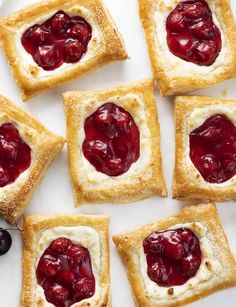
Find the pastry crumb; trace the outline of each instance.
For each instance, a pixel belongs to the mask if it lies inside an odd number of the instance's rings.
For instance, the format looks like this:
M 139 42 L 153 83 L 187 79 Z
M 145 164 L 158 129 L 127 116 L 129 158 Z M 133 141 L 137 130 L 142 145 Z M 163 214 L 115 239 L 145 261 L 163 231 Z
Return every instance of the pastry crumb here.
M 211 263 L 208 261 L 206 261 L 205 264 L 207 268 L 207 269 L 211 271 L 212 267 Z
M 222 89 L 221 92 L 221 96 L 223 97 L 227 97 L 228 95 L 228 90 L 226 89 Z
M 174 293 L 174 289 L 173 288 L 169 288 L 167 292 L 168 292 L 169 295 L 173 295 Z

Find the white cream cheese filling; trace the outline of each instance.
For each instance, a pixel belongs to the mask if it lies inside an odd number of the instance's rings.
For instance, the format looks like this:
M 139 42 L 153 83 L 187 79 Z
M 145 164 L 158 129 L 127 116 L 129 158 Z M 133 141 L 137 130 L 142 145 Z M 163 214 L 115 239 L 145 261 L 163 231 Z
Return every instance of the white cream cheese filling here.
M 50 245 L 52 241 L 60 237 L 64 237 L 69 239 L 75 244 L 79 244 L 88 249 L 91 258 L 92 270 L 94 275 L 95 281 L 95 292 L 93 296 L 87 299 L 81 301 L 72 305 L 71 307 L 79 307 L 83 304 L 91 304 L 96 307 L 96 302 L 99 300 L 100 294 L 99 273 L 100 275 L 100 243 L 99 236 L 98 232 L 94 229 L 90 227 L 86 226 L 82 226 L 66 227 L 58 226 L 60 227 L 54 227 L 44 231 L 42 233 L 37 245 L 36 254 L 35 271 L 39 261 L 46 248 Z M 54 305 L 48 302 L 45 297 L 43 288 L 37 284 L 35 292 L 35 307 L 38 306 L 38 301 L 41 307 L 53 307 Z
M 218 9 L 214 1 L 209 2 L 207 1 L 212 13 L 213 22 L 218 28 L 221 34 L 222 48 L 220 53 L 213 64 L 210 66 L 201 66 L 184 60 L 174 55 L 169 49 L 167 42 L 166 21 L 168 16 L 182 0 L 156 0 L 154 7 L 153 19 L 155 24 L 156 29 L 155 34 L 155 41 L 158 58 L 158 63 L 165 63 L 164 68 L 165 72 L 173 78 L 183 77 L 189 77 L 195 75 L 200 75 L 205 78 L 209 78 L 209 73 L 211 76 L 216 75 L 223 71 L 227 65 L 231 62 L 232 57 L 230 45 L 228 41 L 226 40 L 223 28 L 218 17 Z
M 91 105 L 90 113 L 89 114 L 85 111 L 81 110 L 80 116 L 81 116 L 79 129 L 78 130 L 79 148 L 82 148 L 82 145 L 85 138 L 84 125 L 85 119 L 97 110 L 101 106 L 107 102 L 112 102 L 118 106 L 123 108 L 131 114 L 140 132 L 140 156 L 138 160 L 132 164 L 129 170 L 125 173 L 119 176 L 112 177 L 97 171 L 93 165 L 86 159 L 81 151 L 81 158 L 78 162 L 78 167 L 79 173 L 84 174 L 80 177 L 80 181 L 84 181 L 88 185 L 92 186 L 96 183 L 96 188 L 100 188 L 104 189 L 116 185 L 128 183 L 130 184 L 137 179 L 138 176 L 143 173 L 144 179 L 152 177 L 152 171 L 150 167 L 147 172 L 146 170 L 151 160 L 151 138 L 150 131 L 148 127 L 144 101 L 142 95 L 136 94 L 125 94 L 127 95 L 111 97 L 105 101 L 96 101 L 90 102 L 85 99 L 84 104 L 87 105 Z M 135 100 L 135 107 L 129 106 L 130 101 L 132 104 Z
M 49 13 L 39 17 L 30 23 L 24 24 L 16 33 L 15 37 L 15 41 L 16 49 L 21 60 L 22 68 L 26 74 L 30 76 L 30 78 L 37 78 L 37 80 L 50 78 L 54 76 L 57 76 L 70 69 L 85 63 L 96 55 L 102 47 L 102 35 L 97 24 L 94 19 L 90 11 L 84 7 L 79 5 L 75 5 L 63 11 L 70 16 L 80 16 L 84 18 L 91 25 L 92 29 L 92 37 L 88 45 L 87 50 L 83 57 L 76 63 L 63 63 L 59 68 L 49 71 L 44 70 L 42 67 L 38 66 L 31 55 L 24 48 L 21 42 L 21 38 L 24 32 L 31 27 L 36 24 L 41 24 L 53 16 L 58 10 L 54 10 Z M 35 76 L 30 72 L 37 68 L 37 73 Z
M 156 306 L 167 303 L 171 300 L 176 299 L 181 299 L 189 295 L 190 291 L 201 284 L 208 281 L 216 276 L 217 273 L 221 267 L 220 263 L 215 259 L 210 244 L 208 237 L 208 229 L 204 225 L 199 222 L 190 222 L 192 223 L 178 224 L 168 229 L 187 228 L 191 230 L 198 236 L 202 253 L 202 262 L 199 269 L 194 277 L 190 278 L 186 283 L 180 286 L 166 287 L 162 287 L 157 284 L 150 279 L 147 273 L 147 264 L 146 257 L 143 250 L 142 245 L 139 254 L 139 265 L 141 274 L 145 287 L 148 296 L 152 303 Z M 171 294 L 167 291 L 172 288 Z
M 236 127 L 236 107 L 232 105 L 226 105 L 223 104 L 219 105 L 209 106 L 202 108 L 197 108 L 192 111 L 186 118 L 186 138 L 185 142 L 186 146 L 185 151 L 185 155 L 187 170 L 188 176 L 194 176 L 198 180 L 203 183 L 215 188 L 221 188 L 235 186 L 236 184 L 236 175 L 227 181 L 219 184 L 206 182 L 194 165 L 191 160 L 189 153 L 190 153 L 189 136 L 192 131 L 199 127 L 210 117 L 217 114 L 223 114 L 227 116 L 232 122 Z

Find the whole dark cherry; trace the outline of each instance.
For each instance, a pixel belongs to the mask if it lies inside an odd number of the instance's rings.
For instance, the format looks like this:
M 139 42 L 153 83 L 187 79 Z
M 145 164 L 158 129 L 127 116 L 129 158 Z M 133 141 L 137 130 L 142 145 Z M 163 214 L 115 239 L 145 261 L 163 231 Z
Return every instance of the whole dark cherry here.
M 0 187 L 3 187 L 15 181 L 22 172 L 29 168 L 31 161 L 31 149 L 29 145 L 22 139 L 17 128 L 14 124 L 10 123 L 5 123 L 0 126 Z
M 1 256 L 7 253 L 11 247 L 12 243 L 12 239 L 10 234 L 9 231 L 22 231 L 22 230 L 16 223 L 16 227 L 14 228 L 10 228 L 4 229 L 0 227 L 0 256 Z
M 201 263 L 202 256 L 199 239 L 192 231 L 186 228 L 181 228 L 173 230 L 168 230 L 160 232 L 155 232 L 149 235 L 143 242 L 143 247 L 147 262 L 147 271 L 149 278 L 160 286 L 165 287 L 169 287 L 182 285 L 197 273 Z
M 128 171 L 131 165 L 139 158 L 140 152 L 140 134 L 138 128 L 131 115 L 124 109 L 111 102 L 108 102 L 98 108 L 96 112 L 89 116 L 85 121 L 84 129 L 85 133 L 85 139 L 82 146 L 83 153 L 86 159 L 95 167 L 97 171 L 107 174 L 109 176 L 118 176 Z
M 190 148 L 190 157 L 193 163 L 204 179 L 206 181 L 210 183 L 220 184 L 230 179 L 236 175 L 236 128 L 229 118 L 223 114 L 215 114 L 207 119 L 201 126 L 191 132 L 189 136 Z
M 214 23 L 212 17 L 212 13 L 206 1 L 204 0 L 192 0 L 188 1 L 181 1 L 169 15 L 166 22 L 167 38 L 167 42 L 169 49 L 173 54 L 186 61 L 200 65 L 209 66 L 213 64 L 221 51 L 222 46 L 221 35 L 219 30 Z
M 69 239 L 62 237 L 53 241 L 44 252 L 39 261 L 36 270 L 37 283 L 44 289 L 45 296 L 48 302 L 51 303 L 57 307 L 68 307 L 76 303 L 93 296 L 95 292 L 95 279 L 93 274 L 89 250 L 78 244 L 73 244 Z
M 77 63 L 82 57 L 86 53 L 88 44 L 92 36 L 92 29 L 89 23 L 83 18 L 79 16 L 75 16 L 71 17 L 63 11 L 59 11 L 42 24 L 37 24 L 31 27 L 24 32 L 21 39 L 22 44 L 25 49 L 33 58 L 36 63 L 45 70 L 48 71 L 53 70 L 59 67 L 64 63 Z
M 0 256 L 1 256 L 7 253 L 9 250 L 12 244 L 12 239 L 10 233 L 6 230 L 2 228 L 0 228 Z

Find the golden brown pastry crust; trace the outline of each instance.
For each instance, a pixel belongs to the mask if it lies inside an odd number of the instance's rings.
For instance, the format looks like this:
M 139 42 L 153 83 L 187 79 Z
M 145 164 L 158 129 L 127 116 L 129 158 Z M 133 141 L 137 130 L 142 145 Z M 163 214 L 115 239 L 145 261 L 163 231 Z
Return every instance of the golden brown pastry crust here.
M 208 228 L 210 237 L 211 245 L 215 259 L 217 259 L 222 265 L 222 273 L 211 286 L 207 285 L 204 289 L 199 292 L 197 287 L 193 288 L 192 292 L 186 298 L 182 299 L 175 298 L 164 304 L 159 302 L 157 306 L 170 307 L 175 307 L 184 305 L 209 295 L 219 290 L 236 285 L 236 262 L 231 252 L 223 229 L 221 225 L 215 205 L 210 203 L 186 207 L 176 215 L 160 221 L 142 227 L 135 231 L 114 236 L 113 240 L 123 261 L 127 271 L 129 281 L 131 285 L 134 299 L 137 306 L 144 307 L 150 307 L 154 306 L 150 300 L 145 289 L 142 277 L 140 273 L 138 255 L 141 243 L 144 239 L 154 231 L 165 230 L 175 225 L 190 222 L 199 222 L 204 224 Z
M 165 184 L 162 173 L 162 162 L 160 148 L 160 132 L 158 118 L 153 90 L 153 79 L 142 81 L 129 86 L 120 86 L 98 91 L 78 92 L 68 92 L 64 94 L 65 109 L 67 124 L 67 137 L 69 160 L 72 181 L 74 188 L 75 202 L 77 206 L 82 202 L 127 202 L 139 200 L 154 194 L 158 194 L 164 197 L 167 193 Z M 118 185 L 114 183 L 114 188 L 104 186 L 100 189 L 96 189 L 96 182 L 90 187 L 82 182 L 82 178 L 83 174 L 78 167 L 78 162 L 83 158 L 83 154 L 79 144 L 78 132 L 80 124 L 82 123 L 81 114 L 84 110 L 89 115 L 92 107 L 90 102 L 102 101 L 106 102 L 112 97 L 118 96 L 121 97 L 130 94 L 140 94 L 144 102 L 144 108 L 146 113 L 148 129 L 150 130 L 151 138 L 151 160 L 144 172 L 137 173 L 135 178 L 131 177 L 128 179 L 135 179 L 135 183 L 121 181 Z M 135 121 L 135 101 L 130 103 L 122 104 L 133 117 Z M 150 170 L 153 174 L 146 179 L 145 176 Z
M 57 136 L 48 130 L 39 122 L 35 119 L 26 111 L 16 106 L 6 98 L 0 95 L 0 114 L 3 114 L 4 118 L 8 121 L 15 123 L 18 127 L 20 133 L 23 138 L 30 143 L 30 147 L 36 155 L 29 170 L 29 173 L 25 179 L 21 181 L 17 179 L 15 182 L 10 184 L 3 188 L 0 188 L 1 192 L 6 190 L 0 199 L 0 214 L 8 223 L 13 224 L 17 221 L 30 201 L 44 176 L 46 170 L 63 146 L 65 141 L 63 137 Z M 25 125 L 25 129 L 23 135 L 20 127 L 21 124 Z M 11 187 L 10 191 L 7 189 Z
M 182 94 L 198 89 L 204 88 L 221 82 L 224 80 L 232 78 L 236 76 L 236 52 L 235 48 L 236 40 L 236 27 L 229 0 L 206 0 L 209 5 L 213 4 L 217 9 L 216 11 L 217 17 L 220 22 L 224 34 L 230 49 L 228 55 L 232 57 L 230 63 L 224 64 L 224 69 L 214 75 L 210 73 L 191 75 L 191 68 L 188 75 L 173 76 L 174 69 L 171 71 L 165 67 L 165 61 L 161 61 L 160 58 L 158 49 L 156 45 L 156 27 L 153 15 L 154 14 L 157 4 L 159 8 L 166 7 L 165 0 L 139 0 L 139 12 L 143 28 L 144 28 L 148 48 L 152 66 L 153 72 L 160 88 L 161 95 L 164 96 Z M 176 0 L 176 6 L 180 0 Z M 215 70 L 219 70 L 217 66 Z
M 175 118 L 176 132 L 175 167 L 173 181 L 173 198 L 178 199 L 187 199 L 185 200 L 195 199 L 199 200 L 204 199 L 214 201 L 221 201 L 236 200 L 236 183 L 229 186 L 219 186 L 211 184 L 205 181 L 194 166 L 194 171 L 187 169 L 185 152 L 187 144 L 186 139 L 187 135 L 187 119 L 194 110 L 206 108 L 210 106 L 221 106 L 236 107 L 236 101 L 232 100 L 223 100 L 212 98 L 193 96 L 181 96 L 176 98 L 175 103 Z
M 103 290 L 97 306 L 100 307 L 111 307 L 110 286 L 110 276 L 109 253 L 109 217 L 96 215 L 92 216 L 88 215 L 66 215 L 44 214 L 38 214 L 36 215 L 28 216 L 24 217 L 23 234 L 23 240 L 24 246 L 22 266 L 23 274 L 22 279 L 22 283 L 21 306 L 24 307 L 34 306 L 34 299 L 36 283 L 35 281 L 35 272 L 36 250 L 38 241 L 43 231 L 54 227 L 61 226 L 65 227 L 68 226 L 88 226 L 93 228 L 99 233 L 101 252 L 100 258 L 101 262 L 100 279 L 100 286 Z M 94 306 L 87 303 L 79 305 L 82 307 Z
M 16 82 L 20 90 L 22 98 L 25 101 L 38 94 L 46 90 L 59 85 L 62 83 L 83 75 L 104 65 L 114 61 L 127 59 L 127 55 L 124 44 L 121 37 L 106 8 L 101 0 L 46 0 L 23 9 L 15 13 L 0 20 L 0 40 Z M 62 73 L 58 73 L 42 80 L 37 79 L 35 69 L 26 73 L 24 69 L 24 64 L 18 53 L 14 39 L 17 32 L 24 24 L 32 22 L 37 18 L 51 12 L 53 13 L 57 10 L 66 10 L 74 5 L 79 5 L 88 10 L 92 15 L 102 34 L 102 46 L 100 47 L 98 52 L 82 64 L 73 66 L 72 68 L 66 69 Z

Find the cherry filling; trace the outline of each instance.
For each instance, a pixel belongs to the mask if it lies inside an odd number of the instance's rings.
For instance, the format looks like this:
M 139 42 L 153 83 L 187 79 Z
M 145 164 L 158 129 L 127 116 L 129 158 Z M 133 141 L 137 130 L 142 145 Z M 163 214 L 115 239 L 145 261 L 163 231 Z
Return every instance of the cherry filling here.
M 181 1 L 169 15 L 166 22 L 167 38 L 167 43 L 170 50 L 173 54 L 186 61 L 201 65 L 208 66 L 212 65 L 220 53 L 222 46 L 221 35 L 219 30 L 214 23 L 212 19 L 212 14 L 210 8 L 205 0 L 192 0 L 188 1 Z
M 58 68 L 64 63 L 77 63 L 85 53 L 89 42 L 92 36 L 92 29 L 89 23 L 83 18 L 79 16 L 75 16 L 71 17 L 62 11 L 58 11 L 58 12 L 42 24 L 36 24 L 25 31 L 21 39 L 22 44 L 25 49 L 33 58 L 36 63 L 45 70 L 49 71 Z
M 175 230 L 169 230 L 161 232 L 155 232 L 148 236 L 143 242 L 143 247 L 147 262 L 148 270 L 147 272 L 150 279 L 155 282 L 160 286 L 166 287 L 182 285 L 195 275 L 199 268 L 201 263 L 202 254 L 201 253 L 199 238 L 191 230 L 184 228 L 180 228 Z
M 31 161 L 31 148 L 24 141 L 21 137 L 18 130 L 15 125 L 9 123 L 5 123 L 0 126 L 0 187 L 3 187 L 15 181 L 22 172 L 29 168 Z
M 57 307 L 68 307 L 82 300 L 92 297 L 95 292 L 95 279 L 92 270 L 90 255 L 88 250 L 80 245 L 74 244 L 68 239 L 62 237 L 53 241 L 43 254 L 40 259 L 36 270 L 37 282 L 44 290 L 45 296 L 48 302 L 51 303 Z
M 138 128 L 130 114 L 122 108 L 110 102 L 104 104 L 85 120 L 84 131 L 85 129 L 85 139 L 82 146 L 83 153 L 87 160 L 95 167 L 97 171 L 107 174 L 109 176 L 117 176 L 126 172 L 135 161 L 139 158 L 140 152 L 140 136 Z
M 190 157 L 193 163 L 204 179 L 207 182 L 219 184 L 224 182 L 236 175 L 236 128 L 229 118 L 222 114 L 216 114 L 207 119 L 200 127 L 191 132 L 189 137 L 190 145 Z

